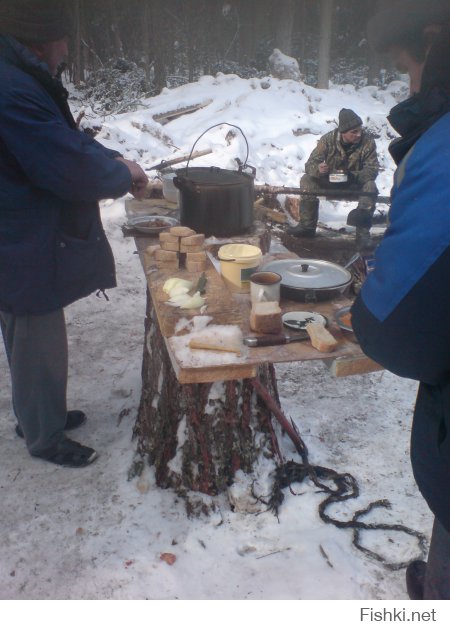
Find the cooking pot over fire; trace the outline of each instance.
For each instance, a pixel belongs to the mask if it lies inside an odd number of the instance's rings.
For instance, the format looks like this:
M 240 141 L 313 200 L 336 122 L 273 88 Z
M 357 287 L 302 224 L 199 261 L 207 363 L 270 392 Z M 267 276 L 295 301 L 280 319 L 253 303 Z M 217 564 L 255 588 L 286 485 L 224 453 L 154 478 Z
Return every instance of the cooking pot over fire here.
M 180 212 L 180 223 L 208 236 L 230 236 L 242 233 L 250 229 L 253 224 L 254 184 L 255 169 L 247 164 L 249 150 L 247 140 L 243 131 L 239 127 L 225 123 L 220 123 L 208 128 L 194 143 L 186 167 L 177 171 L 173 182 L 180 192 L 179 198 Z M 213 128 L 224 124 L 237 128 L 242 134 L 245 140 L 247 152 L 244 164 L 237 158 L 238 167 L 236 171 L 213 166 L 207 167 L 189 167 L 190 158 L 197 143 L 206 132 Z M 251 173 L 245 173 L 244 169 L 249 169 Z

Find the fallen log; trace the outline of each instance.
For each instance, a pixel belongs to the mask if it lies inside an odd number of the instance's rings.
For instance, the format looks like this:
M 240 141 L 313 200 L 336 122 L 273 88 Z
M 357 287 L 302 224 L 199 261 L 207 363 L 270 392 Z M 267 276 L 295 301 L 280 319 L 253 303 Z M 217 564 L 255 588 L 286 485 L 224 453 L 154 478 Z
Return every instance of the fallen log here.
M 157 170 L 161 170 L 173 165 L 190 160 L 212 153 L 212 148 L 196 151 L 191 154 L 187 154 L 168 160 L 163 160 L 159 163 L 150 167 L 145 169 L 146 171 Z
M 264 184 L 254 186 L 255 193 L 260 194 L 267 194 L 276 195 L 280 194 L 295 195 L 312 195 L 329 199 L 355 199 L 361 196 L 376 197 L 376 202 L 390 204 L 390 197 L 376 194 L 378 193 L 364 192 L 365 193 L 353 190 L 332 190 L 328 189 L 316 191 L 314 193 L 297 187 L 273 186 Z
M 163 113 L 153 115 L 153 120 L 160 123 L 162 126 L 173 120 L 183 115 L 187 114 L 192 113 L 207 106 L 212 103 L 212 99 L 209 99 L 203 103 L 199 103 L 192 105 L 179 108 L 175 110 L 171 110 Z

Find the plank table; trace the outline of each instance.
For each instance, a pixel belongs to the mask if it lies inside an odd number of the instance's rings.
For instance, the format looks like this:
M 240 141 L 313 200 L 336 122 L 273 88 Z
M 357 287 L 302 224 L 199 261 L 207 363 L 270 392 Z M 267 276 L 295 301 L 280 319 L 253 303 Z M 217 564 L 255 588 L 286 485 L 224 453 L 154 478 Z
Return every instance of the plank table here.
M 338 377 L 365 373 L 383 369 L 363 354 L 353 334 L 339 329 L 333 315 L 339 308 L 352 304 L 347 297 L 341 296 L 331 301 L 311 304 L 282 300 L 280 306 L 283 312 L 306 310 L 319 312 L 327 318 L 329 330 L 338 341 L 336 350 L 329 353 L 320 353 L 307 341 L 264 347 L 248 348 L 240 355 L 213 352 L 213 361 L 196 365 L 186 352 L 177 352 L 176 342 L 185 331 L 175 332 L 181 317 L 187 320 L 199 315 L 199 311 L 185 311 L 168 304 L 168 296 L 163 290 L 164 281 L 173 276 L 197 281 L 200 275 L 183 269 L 172 271 L 157 269 L 144 253 L 147 247 L 158 243 L 158 236 L 134 234 L 136 246 L 146 275 L 147 298 L 143 368 L 143 391 L 134 433 L 139 439 L 138 452 L 148 456 L 156 471 L 156 480 L 159 486 L 215 494 L 230 486 L 237 470 L 251 472 L 262 451 L 276 455 L 277 446 L 270 420 L 272 412 L 253 391 L 256 378 L 273 400 L 278 401 L 274 363 L 320 360 L 328 364 L 333 375 Z M 244 335 L 256 335 L 249 328 L 250 295 L 231 293 L 214 264 L 208 261 L 206 292 L 207 315 L 211 318 L 209 325 L 236 325 Z M 214 255 L 224 242 L 249 242 L 261 246 L 265 262 L 269 260 L 270 233 L 262 222 L 256 221 L 252 233 L 226 239 L 207 238 L 206 249 Z M 162 200 L 126 201 L 126 211 L 128 218 L 140 215 L 157 215 L 176 216 L 177 206 Z M 181 462 L 177 468 L 172 464 L 178 457 Z M 257 432 L 264 438 L 254 441 Z

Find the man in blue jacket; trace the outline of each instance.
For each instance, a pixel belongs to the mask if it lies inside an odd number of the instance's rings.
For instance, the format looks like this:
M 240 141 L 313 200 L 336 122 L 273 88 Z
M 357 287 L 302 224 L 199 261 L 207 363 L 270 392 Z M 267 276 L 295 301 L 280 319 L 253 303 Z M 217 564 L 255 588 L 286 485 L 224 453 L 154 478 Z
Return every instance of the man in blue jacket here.
M 145 173 L 136 163 L 126 160 L 77 129 L 67 102 L 67 92 L 56 77 L 58 67 L 67 55 L 71 12 L 62 0 L 0 0 L 0 323 L 11 373 L 13 405 L 18 422 L 16 431 L 25 441 L 31 455 L 63 466 L 80 467 L 91 463 L 97 456 L 95 451 L 66 437 L 64 431 L 79 426 L 86 418 L 81 411 L 66 411 L 67 362 L 67 343 L 63 307 L 95 291 L 116 287 L 114 260 L 101 223 L 98 201 L 105 198 L 118 198 L 129 191 L 138 197 L 142 197 L 147 181 Z
M 365 353 L 396 374 L 420 381 L 413 422 L 411 441 L 411 461 L 416 482 L 435 517 L 427 563 L 418 560 L 410 564 L 406 573 L 407 590 L 411 599 L 450 599 L 450 70 L 450 0 L 401 0 L 390 9 L 374 17 L 369 27 L 369 38 L 379 50 L 390 50 L 400 70 L 410 73 L 411 97 L 390 111 L 389 122 L 400 135 L 391 145 L 390 151 L 398 166 L 391 197 L 390 224 L 376 253 L 375 269 L 369 275 L 352 309 L 353 328 Z

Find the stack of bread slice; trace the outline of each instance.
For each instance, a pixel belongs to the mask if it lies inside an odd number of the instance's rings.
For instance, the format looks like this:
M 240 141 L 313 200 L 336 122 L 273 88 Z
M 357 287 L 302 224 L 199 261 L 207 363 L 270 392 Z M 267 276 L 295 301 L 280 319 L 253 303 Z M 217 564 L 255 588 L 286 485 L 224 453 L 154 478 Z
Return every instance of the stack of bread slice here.
M 160 269 L 174 270 L 184 267 L 191 272 L 205 271 L 207 259 L 204 242 L 206 235 L 197 233 L 193 230 L 184 226 L 175 226 L 164 232 L 159 233 L 159 245 L 149 246 L 146 250 L 145 255 L 148 263 L 153 263 Z

